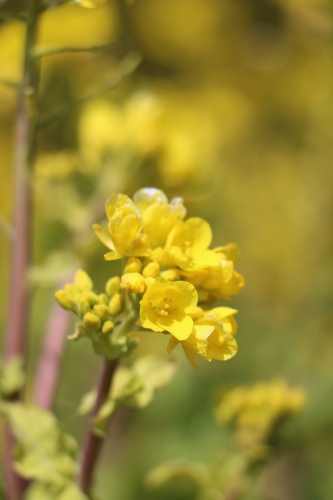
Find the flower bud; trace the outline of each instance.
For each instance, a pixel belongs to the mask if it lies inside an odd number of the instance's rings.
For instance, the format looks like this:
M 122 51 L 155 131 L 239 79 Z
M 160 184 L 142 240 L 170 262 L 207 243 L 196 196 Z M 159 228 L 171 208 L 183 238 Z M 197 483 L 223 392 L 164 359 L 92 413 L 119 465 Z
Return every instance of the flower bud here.
M 131 293 L 144 293 L 145 289 L 145 280 L 143 276 L 141 274 L 137 273 L 127 273 L 122 276 L 120 285 L 121 289 Z
M 101 321 L 99 317 L 94 314 L 90 312 L 87 312 L 84 317 L 84 321 L 85 325 L 92 329 L 92 330 L 97 331 L 100 329 L 101 325 Z
M 99 303 L 102 304 L 108 305 L 109 300 L 108 296 L 104 293 L 100 294 L 98 296 Z
M 118 293 L 116 293 L 112 298 L 109 303 L 109 306 L 112 316 L 116 317 L 117 316 L 123 311 L 124 303 L 124 296 Z
M 108 320 L 103 324 L 102 331 L 104 334 L 108 334 L 112 332 L 114 328 L 114 324 L 113 322 Z
M 109 307 L 107 305 L 103 304 L 97 304 L 99 305 L 95 305 L 93 309 L 95 314 L 102 320 L 107 320 L 109 319 L 111 315 L 111 311 Z
M 156 262 L 151 262 L 143 269 L 142 274 L 144 277 L 145 278 L 156 278 L 158 275 L 159 277 L 160 269 L 160 265 Z
M 107 281 L 105 289 L 108 296 L 111 297 L 117 293 L 119 292 L 120 278 L 117 276 L 111 278 Z
M 76 284 L 68 283 L 70 284 L 65 284 L 64 289 L 65 291 L 71 295 L 72 295 L 73 298 L 77 300 L 77 298 L 80 294 L 81 292 L 78 286 L 74 285 Z
M 130 257 L 127 262 L 124 271 L 124 273 L 140 273 L 140 272 L 142 268 L 142 263 L 140 259 L 134 257 Z
M 83 317 L 86 313 L 90 311 L 90 304 L 86 297 L 82 297 L 79 299 L 78 306 L 78 311 L 80 315 L 81 316 Z
M 84 299 L 88 301 L 91 306 L 98 304 L 99 301 L 98 296 L 98 295 L 93 292 L 88 291 L 81 294 L 81 299 Z
M 164 271 L 161 274 L 161 275 L 165 280 L 170 281 L 176 281 L 180 279 L 180 276 L 177 269 L 173 268 L 171 268 Z
M 202 308 L 197 306 L 189 315 L 194 321 L 195 321 L 204 316 L 204 313 Z
M 86 272 L 81 269 L 80 269 L 76 272 L 75 277 L 75 285 L 81 289 L 82 291 L 84 290 L 91 291 L 93 287 L 93 283 L 91 279 Z
M 65 308 L 64 309 L 73 311 L 75 307 L 75 302 L 73 297 L 71 294 L 64 290 L 60 290 L 55 293 L 55 297 L 61 307 Z

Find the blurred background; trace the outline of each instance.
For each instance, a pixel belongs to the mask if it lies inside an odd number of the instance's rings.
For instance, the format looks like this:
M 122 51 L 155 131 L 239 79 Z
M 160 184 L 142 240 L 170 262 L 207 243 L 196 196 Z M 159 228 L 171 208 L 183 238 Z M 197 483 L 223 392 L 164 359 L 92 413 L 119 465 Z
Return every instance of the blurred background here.
M 150 407 L 140 412 L 118 412 L 98 475 L 98 490 L 112 500 L 193 500 L 195 496 L 189 485 L 181 483 L 153 492 L 144 489 L 143 479 L 150 469 L 167 460 L 180 459 L 213 463 L 223 448 L 224 434 L 213 418 L 213 395 L 216 388 L 249 384 L 282 375 L 292 384 L 303 386 L 308 392 L 308 405 L 288 428 L 286 447 L 260 476 L 244 498 L 255 500 L 331 500 L 333 492 L 331 453 L 333 446 L 333 231 L 333 6 L 330 0 L 111 0 L 96 6 L 92 0 L 83 0 L 80 4 L 68 4 L 42 13 L 39 42 L 43 46 L 89 46 L 117 40 L 113 47 L 99 52 L 67 53 L 43 58 L 41 70 L 40 115 L 45 118 L 103 88 L 120 72 L 125 58 L 142 56 L 140 67 L 114 90 L 72 108 L 59 119 L 45 126 L 38 135 L 38 156 L 32 181 L 34 197 L 33 262 L 28 276 L 32 294 L 28 371 L 30 388 L 57 281 L 78 264 L 88 271 L 98 288 L 117 271 L 117 264 L 103 262 L 104 249 L 94 236 L 90 226 L 103 218 L 105 200 L 114 191 L 130 195 L 143 186 L 161 187 L 169 197 L 183 196 L 189 216 L 201 216 L 212 224 L 215 245 L 237 242 L 243 255 L 236 269 L 246 277 L 246 289 L 229 304 L 237 310 L 239 352 L 235 358 L 225 363 L 202 361 L 197 371 L 190 368 L 181 352 L 174 351 L 181 367 L 171 386 L 159 392 Z M 16 97 L 14 90 L 0 83 L 0 253 L 0 327 L 4 330 L 8 300 L 11 227 L 13 200 L 13 133 Z M 57 416 L 80 441 L 87 421 L 77 419 L 76 410 L 82 394 L 93 386 L 99 362 L 87 341 L 68 345 L 56 409 Z M 20 81 L 24 39 L 24 24 L 0 21 L 0 78 Z M 142 335 L 138 354 L 166 350 L 166 338 L 149 334 Z M 8 0 L 1 5 L 14 12 L 22 10 L 22 0 Z

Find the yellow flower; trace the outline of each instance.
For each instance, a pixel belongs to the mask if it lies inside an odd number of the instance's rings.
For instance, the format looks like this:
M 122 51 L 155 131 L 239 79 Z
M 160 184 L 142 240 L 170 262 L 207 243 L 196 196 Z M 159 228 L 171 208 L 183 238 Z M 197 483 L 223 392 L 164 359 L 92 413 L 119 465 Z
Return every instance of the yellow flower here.
M 168 204 L 168 199 L 162 190 L 154 188 L 143 188 L 134 195 L 133 200 L 141 212 L 144 220 L 145 231 L 148 235 L 152 246 L 157 247 L 164 244 L 170 232 L 178 221 L 184 219 L 186 212 L 182 198 L 174 198 Z
M 210 362 L 214 359 L 224 361 L 229 359 L 237 353 L 238 347 L 237 343 L 231 334 L 225 331 L 223 324 L 213 317 L 203 317 L 194 322 L 193 329 L 190 336 L 180 342 L 183 348 L 185 354 L 191 365 L 195 368 L 198 366 L 197 357 L 198 356 Z M 171 338 L 168 345 L 168 351 L 169 353 L 176 347 L 179 342 L 176 338 Z
M 209 224 L 201 218 L 191 218 L 184 222 L 179 221 L 169 235 L 166 243 L 166 247 L 162 255 L 162 265 L 169 267 L 178 267 L 185 271 L 194 271 L 193 277 L 195 277 L 195 273 L 212 267 L 219 266 L 220 260 L 219 255 L 208 248 L 212 240 L 212 232 Z
M 181 271 L 181 276 L 196 286 L 199 286 L 203 289 L 209 290 L 210 295 L 213 297 L 228 300 L 228 298 L 236 295 L 245 287 L 245 281 L 242 275 L 235 271 L 234 266 L 234 262 L 238 260 L 239 253 L 236 244 L 230 244 L 225 247 L 220 247 L 211 251 L 218 258 L 218 264 L 213 266 L 202 269 L 189 270 Z M 226 253 L 221 252 L 223 248 Z
M 210 316 L 215 318 L 223 324 L 224 330 L 228 333 L 235 335 L 237 331 L 237 324 L 233 316 L 239 311 L 228 307 L 217 307 L 203 313 L 206 316 Z
M 193 285 L 187 282 L 183 281 L 168 282 L 161 278 L 156 278 L 154 282 L 148 289 L 140 303 L 141 304 L 140 311 L 141 322 L 143 327 L 148 328 L 156 332 L 168 331 L 179 340 L 184 340 L 191 334 L 193 326 L 193 320 L 189 315 L 195 308 L 197 304 L 197 293 Z
M 106 213 L 109 220 L 108 229 L 109 234 L 104 231 L 101 226 L 96 224 L 92 227 L 98 237 L 111 251 L 104 255 L 106 260 L 114 260 L 119 259 L 127 255 L 134 255 L 138 256 L 146 254 L 148 249 L 147 242 L 143 242 L 142 238 L 138 236 L 143 226 L 143 220 L 140 211 L 129 197 L 123 194 L 114 194 L 109 197 L 106 204 Z

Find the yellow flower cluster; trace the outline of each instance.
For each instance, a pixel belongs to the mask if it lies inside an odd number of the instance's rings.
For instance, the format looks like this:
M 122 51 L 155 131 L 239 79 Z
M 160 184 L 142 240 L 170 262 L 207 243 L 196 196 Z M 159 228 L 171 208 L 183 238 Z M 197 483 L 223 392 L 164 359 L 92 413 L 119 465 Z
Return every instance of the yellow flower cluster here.
M 290 388 L 285 380 L 281 378 L 277 378 L 265 383 L 263 382 L 255 384 L 252 386 L 241 386 L 231 390 L 222 395 L 215 408 L 215 415 L 218 422 L 224 424 L 230 424 L 236 427 L 236 438 L 239 443 L 244 446 L 251 446 L 266 443 L 274 430 L 275 426 L 284 418 L 298 412 L 303 408 L 306 401 L 306 395 L 305 390 L 301 387 L 296 387 Z
M 96 353 L 112 359 L 117 357 L 121 354 L 125 354 L 132 350 L 137 344 L 137 341 L 125 335 L 114 335 L 115 324 L 124 311 L 124 297 L 120 292 L 120 277 L 114 277 L 108 280 L 105 289 L 106 293 L 96 294 L 93 290 L 93 283 L 89 276 L 82 270 L 78 270 L 75 276 L 74 284 L 66 284 L 63 289 L 56 292 L 55 297 L 59 304 L 65 309 L 74 312 L 82 321 L 76 325 L 76 332 L 68 338 L 72 340 L 76 340 L 82 337 L 87 337 L 91 339 Z
M 116 194 L 109 197 L 106 204 L 106 213 L 108 220 L 108 231 L 96 224 L 94 230 L 99 239 L 110 251 L 104 255 L 106 260 L 122 259 L 128 257 L 119 287 L 126 293 L 143 295 L 140 301 L 140 314 L 141 326 L 156 332 L 166 332 L 172 335 L 167 349 L 170 353 L 179 342 L 182 346 L 186 356 L 193 367 L 197 367 L 197 356 L 207 360 L 227 360 L 237 353 L 237 344 L 234 338 L 237 327 L 233 316 L 238 312 L 228 307 L 218 307 L 209 309 L 216 299 L 227 299 L 238 294 L 244 286 L 244 278 L 233 268 L 239 257 L 237 246 L 233 244 L 211 249 L 212 233 L 210 226 L 205 220 L 195 217 L 184 221 L 186 211 L 181 198 L 174 198 L 169 202 L 163 191 L 153 188 L 144 188 L 135 193 L 133 200 L 123 194 Z

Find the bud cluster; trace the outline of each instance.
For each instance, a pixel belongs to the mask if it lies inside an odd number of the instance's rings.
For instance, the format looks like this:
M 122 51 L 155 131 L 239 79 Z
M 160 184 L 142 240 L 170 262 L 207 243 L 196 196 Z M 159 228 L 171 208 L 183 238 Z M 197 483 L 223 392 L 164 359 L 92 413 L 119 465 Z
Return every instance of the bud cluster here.
M 78 270 L 75 276 L 74 284 L 66 284 L 63 289 L 56 292 L 55 296 L 59 304 L 65 309 L 74 312 L 82 321 L 77 323 L 75 333 L 69 337 L 72 341 L 83 337 L 87 337 L 91 339 L 96 353 L 100 354 L 112 359 L 117 357 L 121 354 L 126 354 L 136 345 L 136 341 L 121 333 L 117 332 L 117 326 L 125 310 L 124 295 L 120 293 L 120 278 L 116 276 L 108 280 L 105 287 L 105 293 L 98 294 L 93 291 L 93 282 L 86 272 L 82 270 Z

